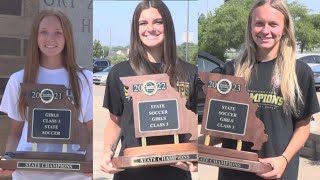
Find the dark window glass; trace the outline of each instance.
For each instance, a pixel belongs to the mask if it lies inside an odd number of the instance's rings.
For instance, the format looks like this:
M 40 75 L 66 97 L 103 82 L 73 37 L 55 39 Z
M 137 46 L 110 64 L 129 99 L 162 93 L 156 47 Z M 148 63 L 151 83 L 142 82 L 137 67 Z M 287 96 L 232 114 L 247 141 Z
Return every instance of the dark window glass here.
M 108 66 L 108 62 L 106 61 L 101 61 L 101 66 Z
M 0 37 L 0 55 L 11 55 L 20 56 L 20 39 L 14 38 L 12 38 Z
M 9 15 L 15 15 L 20 16 L 21 14 L 22 0 L 0 0 L 0 14 Z
M 217 68 L 218 67 L 220 66 L 216 63 L 209 60 L 205 58 L 199 57 L 198 60 L 198 68 L 200 71 L 209 72 L 213 69 Z

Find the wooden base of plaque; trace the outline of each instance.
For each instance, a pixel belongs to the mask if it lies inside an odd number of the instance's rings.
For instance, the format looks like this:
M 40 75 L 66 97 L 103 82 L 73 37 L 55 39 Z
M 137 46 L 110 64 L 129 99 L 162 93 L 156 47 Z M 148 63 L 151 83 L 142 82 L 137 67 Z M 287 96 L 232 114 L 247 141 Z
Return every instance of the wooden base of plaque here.
M 199 144 L 198 146 L 199 150 L 199 163 L 204 164 L 221 167 L 222 168 L 235 169 L 235 170 L 251 172 L 256 173 L 263 173 L 271 171 L 272 169 L 271 165 L 267 165 L 259 162 L 258 160 L 258 156 L 256 153 L 241 151 L 239 151 L 231 149 L 221 148 Z
M 84 161 L 84 155 L 80 154 L 68 153 L 59 153 L 37 152 L 20 152 L 15 154 L 15 158 L 11 159 L 0 159 L 0 167 L 3 169 L 15 169 L 26 170 L 49 171 L 69 171 L 76 172 L 91 173 L 93 172 L 92 161 Z
M 178 162 L 187 162 L 185 161 L 193 162 L 197 162 L 198 158 L 198 153 L 197 144 L 193 143 L 181 143 L 179 144 L 175 144 L 155 145 L 143 147 L 128 148 L 124 150 L 124 156 L 118 157 L 112 159 L 113 166 L 119 169 L 125 169 L 141 167 L 161 166 L 166 165 L 172 165 Z

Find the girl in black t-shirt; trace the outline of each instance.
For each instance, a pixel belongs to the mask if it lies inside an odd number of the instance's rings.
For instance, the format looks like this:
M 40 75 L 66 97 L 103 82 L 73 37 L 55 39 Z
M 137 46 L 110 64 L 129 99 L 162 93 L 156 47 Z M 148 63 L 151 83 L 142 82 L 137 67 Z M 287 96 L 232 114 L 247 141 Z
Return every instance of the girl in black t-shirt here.
M 105 129 L 104 144 L 104 152 L 101 164 L 101 170 L 111 174 L 115 173 L 114 178 L 122 180 L 129 179 L 153 179 L 191 180 L 191 176 L 190 171 L 197 171 L 197 165 L 190 162 L 178 163 L 174 166 L 167 166 L 147 168 L 128 169 L 123 171 L 113 167 L 111 161 L 114 154 L 114 150 L 121 137 L 121 145 L 120 156 L 122 156 L 124 148 L 141 146 L 140 138 L 135 138 L 134 132 L 133 113 L 132 100 L 125 87 L 120 80 L 119 77 L 142 75 L 150 74 L 165 73 L 169 76 L 170 84 L 178 90 L 181 84 L 186 85 L 186 93 L 188 101 L 186 107 L 196 112 L 196 89 L 195 83 L 197 80 L 197 67 L 182 61 L 177 58 L 176 49 L 175 32 L 172 17 L 167 7 L 162 1 L 154 0 L 140 2 L 134 12 L 132 20 L 130 45 L 129 60 L 118 64 L 114 66 L 108 76 L 103 106 L 107 108 L 110 112 L 107 125 Z M 166 137 L 160 137 L 156 141 L 165 141 Z
M 313 78 L 313 74 L 310 68 L 304 63 L 297 61 L 295 56 L 296 46 L 293 21 L 287 7 L 283 1 L 279 0 L 258 0 L 251 9 L 248 20 L 245 46 L 238 58 L 233 62 L 226 64 L 225 73 L 244 78 L 247 83 L 248 91 L 254 103 L 258 105 L 257 115 L 263 122 L 265 126 L 265 130 L 268 135 L 268 140 L 259 152 L 259 162 L 272 165 L 273 170 L 260 174 L 256 174 L 220 168 L 219 175 L 219 180 L 236 180 L 273 179 L 292 180 L 297 179 L 298 173 L 299 160 L 298 151 L 305 144 L 310 132 L 310 119 L 311 115 L 319 111 L 319 106 L 314 86 Z M 232 140 L 224 140 L 223 147 L 231 148 L 235 148 L 236 142 Z M 242 150 L 250 151 L 252 144 L 246 143 Z M 269 98 L 256 98 L 258 97 L 271 97 Z

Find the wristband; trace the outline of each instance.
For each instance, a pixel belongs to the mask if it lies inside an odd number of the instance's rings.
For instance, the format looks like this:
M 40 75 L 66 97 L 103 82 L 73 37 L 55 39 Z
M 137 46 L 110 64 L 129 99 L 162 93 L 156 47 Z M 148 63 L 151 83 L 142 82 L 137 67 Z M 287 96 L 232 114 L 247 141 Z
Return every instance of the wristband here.
M 111 144 L 110 149 L 112 151 L 112 155 L 111 157 L 112 159 L 115 154 L 115 150 L 116 150 Z
M 286 157 L 282 154 L 280 155 L 285 159 L 287 164 L 288 164 L 288 161 Z

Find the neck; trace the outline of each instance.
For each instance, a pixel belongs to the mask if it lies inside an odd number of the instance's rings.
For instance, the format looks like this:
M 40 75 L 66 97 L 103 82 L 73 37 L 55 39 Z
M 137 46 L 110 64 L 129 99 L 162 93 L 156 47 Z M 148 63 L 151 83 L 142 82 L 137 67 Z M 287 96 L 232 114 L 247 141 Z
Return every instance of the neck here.
M 154 63 L 158 63 L 162 62 L 162 50 L 157 49 L 153 48 L 154 49 L 147 49 L 147 54 L 149 61 Z
M 58 55 L 53 57 L 49 57 L 42 54 L 41 56 L 40 65 L 45 68 L 50 69 L 58 69 L 63 68 L 63 62 L 62 64 L 63 59 L 61 55 Z
M 271 49 L 264 50 L 260 49 L 258 49 L 256 59 L 258 60 L 256 61 L 265 62 L 270 61 L 277 57 L 278 55 L 278 53 L 279 45 L 277 45 Z

